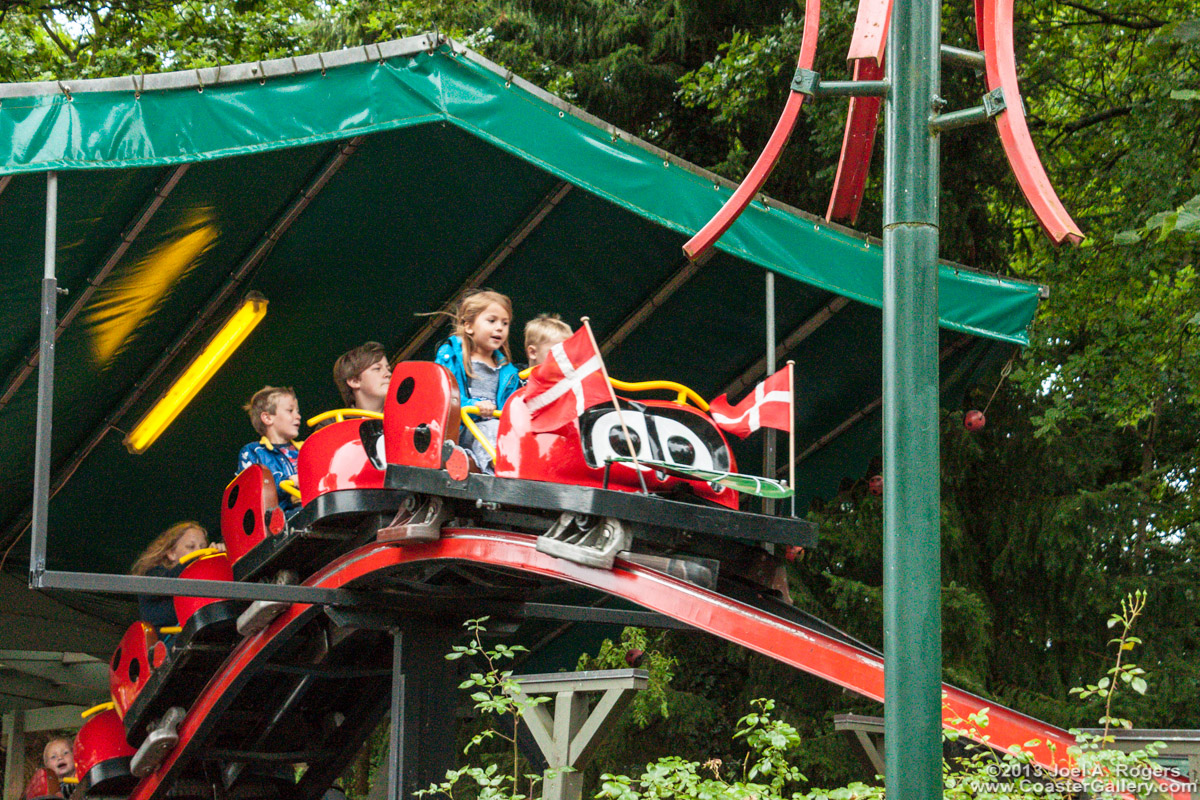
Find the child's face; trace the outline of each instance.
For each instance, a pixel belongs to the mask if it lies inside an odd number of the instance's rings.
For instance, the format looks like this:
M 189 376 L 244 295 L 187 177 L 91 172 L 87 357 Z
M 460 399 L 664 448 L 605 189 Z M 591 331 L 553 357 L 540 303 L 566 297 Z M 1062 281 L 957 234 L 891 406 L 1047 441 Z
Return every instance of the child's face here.
M 542 343 L 527 345 L 527 351 L 528 363 L 530 367 L 539 365 L 547 356 L 550 350 L 556 345 L 565 341 L 570 337 L 565 334 L 550 334 Z
M 369 410 L 382 411 L 384 401 L 390 381 L 391 371 L 386 358 L 382 357 L 356 377 L 345 381 L 354 394 L 356 408 Z
M 464 329 L 473 345 L 473 352 L 489 356 L 504 345 L 507 341 L 510 323 L 509 313 L 501 305 L 493 302 L 472 320 L 465 325 Z
M 275 413 L 271 414 L 263 413 L 261 417 L 266 430 L 265 434 L 270 442 L 277 444 L 287 443 L 298 436 L 301 422 L 301 417 L 297 399 L 291 395 L 282 395 L 277 398 Z
M 188 529 L 176 542 L 174 546 L 167 552 L 166 557 L 172 565 L 177 564 L 182 557 L 194 551 L 208 546 L 207 537 L 203 531 L 194 527 Z
M 49 742 L 44 751 L 43 757 L 44 767 L 60 778 L 71 775 L 75 769 L 73 755 L 70 743 L 61 739 L 56 739 Z

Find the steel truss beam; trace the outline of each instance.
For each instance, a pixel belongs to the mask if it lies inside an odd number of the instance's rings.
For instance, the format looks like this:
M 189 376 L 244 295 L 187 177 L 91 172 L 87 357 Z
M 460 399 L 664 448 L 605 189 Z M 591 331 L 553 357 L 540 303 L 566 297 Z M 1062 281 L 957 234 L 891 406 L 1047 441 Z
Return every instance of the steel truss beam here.
M 514 229 L 488 257 L 478 269 L 461 284 L 443 305 L 443 312 L 451 313 L 460 297 L 469 291 L 482 285 L 519 247 L 532 232 L 536 230 L 573 188 L 573 184 L 560 182 L 542 199 L 534 210 Z M 444 314 L 431 315 L 417 333 L 399 350 L 393 359 L 393 363 L 407 360 L 430 340 L 448 319 Z
M 557 620 L 569 622 L 579 622 L 665 629 L 691 629 L 691 626 L 660 614 L 639 610 L 612 609 L 595 606 L 581 606 L 535 603 L 524 603 L 517 610 L 520 616 L 532 619 Z
M 71 590 L 125 594 L 153 594 L 173 596 L 183 594 L 193 597 L 242 600 L 260 600 L 340 606 L 355 606 L 361 604 L 357 594 L 348 590 L 330 590 L 304 586 L 232 581 L 222 581 L 45 570 L 31 578 L 31 588 Z
M 190 168 L 189 162 L 175 168 L 163 183 L 159 185 L 135 217 L 121 233 L 118 241 L 95 274 L 88 278 L 86 287 L 58 322 L 53 334 L 55 342 L 89 302 L 101 285 L 120 262 L 132 244 L 145 228 Z M 40 346 L 36 342 L 23 364 L 13 371 L 4 383 L 5 388 L 0 395 L 0 411 L 6 406 L 38 365 L 40 356 Z
M 853 413 L 844 421 L 814 442 L 797 456 L 795 462 L 797 466 L 807 458 L 825 447 L 861 420 L 881 407 L 884 397 L 881 395 Z M 945 361 L 951 356 L 966 347 L 971 341 L 970 337 L 964 336 L 942 349 L 939 355 L 939 364 Z M 783 474 L 787 468 L 786 464 L 777 471 L 777 475 Z M 947 382 L 943 381 L 940 388 L 944 390 Z
M 774 357 L 777 362 L 843 309 L 850 302 L 848 298 L 836 296 L 794 330 L 775 348 Z M 766 372 L 767 360 L 765 356 L 757 361 L 737 378 L 728 384 L 723 391 L 730 396 L 735 396 L 758 381 Z
M 49 497 L 55 496 L 83 462 L 113 428 L 171 365 L 175 359 L 212 319 L 227 301 L 235 294 L 254 268 L 262 262 L 284 234 L 359 147 L 364 137 L 358 136 L 341 143 L 315 176 L 276 219 L 233 272 L 222 288 L 211 298 L 191 323 L 150 369 L 143 375 L 116 409 L 106 417 L 85 443 L 75 451 L 55 474 L 50 486 Z M 31 525 L 32 513 L 30 508 L 9 526 L 1 542 L 6 544 L 23 534 Z M 45 552 L 33 547 L 31 554 L 31 570 L 44 569 Z
M 658 287 L 650 297 L 621 323 L 600 345 L 601 355 L 607 355 L 624 341 L 655 311 L 697 274 L 700 270 L 712 257 L 714 251 L 708 250 L 693 259 L 684 259 L 670 278 Z

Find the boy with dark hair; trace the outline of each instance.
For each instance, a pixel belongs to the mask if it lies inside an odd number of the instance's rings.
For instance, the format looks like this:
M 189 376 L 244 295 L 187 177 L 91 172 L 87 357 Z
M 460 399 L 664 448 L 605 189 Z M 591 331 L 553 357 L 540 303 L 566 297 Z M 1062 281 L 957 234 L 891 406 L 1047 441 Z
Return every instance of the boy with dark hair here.
M 382 413 L 391 375 L 387 354 L 382 344 L 375 342 L 368 342 L 341 355 L 336 361 L 333 368 L 334 381 L 347 407 L 378 412 Z
M 278 485 L 284 480 L 294 479 L 297 472 L 297 462 L 300 443 L 294 440 L 298 436 L 301 420 L 297 399 L 293 388 L 266 386 L 259 390 L 243 408 L 248 412 L 252 426 L 261 436 L 260 441 L 248 443 L 239 451 L 237 473 L 254 464 L 259 464 L 271 471 L 276 484 L 279 503 L 285 514 L 289 514 L 299 508 L 299 502 Z

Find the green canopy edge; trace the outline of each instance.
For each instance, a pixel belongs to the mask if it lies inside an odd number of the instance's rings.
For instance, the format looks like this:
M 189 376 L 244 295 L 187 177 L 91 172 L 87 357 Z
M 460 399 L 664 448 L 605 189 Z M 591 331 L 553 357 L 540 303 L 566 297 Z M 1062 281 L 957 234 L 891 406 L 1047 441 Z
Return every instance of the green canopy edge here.
M 452 124 L 555 175 L 669 229 L 688 235 L 703 225 L 731 193 L 732 184 L 578 110 L 452 42 L 431 48 L 428 37 L 414 37 L 367 48 L 192 72 L 90 81 L 0 85 L 0 176 L 54 170 L 118 169 L 195 162 L 288 148 L 425 124 Z M 882 297 L 882 250 L 879 243 L 763 197 L 752 204 L 718 244 L 721 250 L 778 273 L 878 308 Z M 942 264 L 939 286 L 939 312 L 943 328 L 1024 346 L 1042 289 L 1036 285 Z

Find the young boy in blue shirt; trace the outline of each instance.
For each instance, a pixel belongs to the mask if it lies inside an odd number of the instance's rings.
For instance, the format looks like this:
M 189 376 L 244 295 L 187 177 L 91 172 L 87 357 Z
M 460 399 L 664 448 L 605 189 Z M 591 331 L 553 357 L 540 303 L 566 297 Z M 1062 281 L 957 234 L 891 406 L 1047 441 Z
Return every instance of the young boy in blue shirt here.
M 282 480 L 295 479 L 300 442 L 294 441 L 299 432 L 301 418 L 297 398 L 292 388 L 267 386 L 255 393 L 244 407 L 256 432 L 261 435 L 259 441 L 250 443 L 241 448 L 238 455 L 237 473 L 254 464 L 259 464 L 269 469 L 275 480 L 280 507 L 288 516 L 300 507 L 298 501 L 278 486 Z

